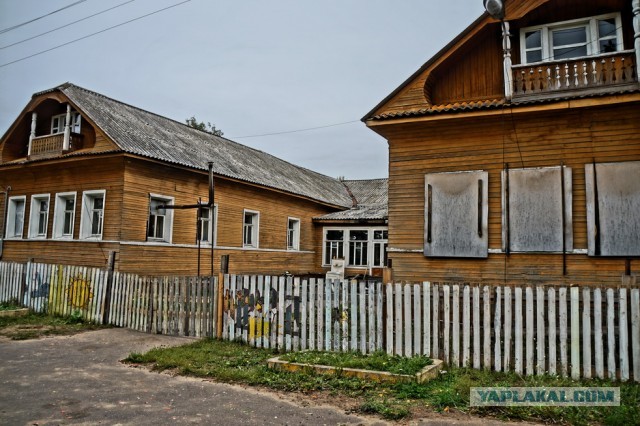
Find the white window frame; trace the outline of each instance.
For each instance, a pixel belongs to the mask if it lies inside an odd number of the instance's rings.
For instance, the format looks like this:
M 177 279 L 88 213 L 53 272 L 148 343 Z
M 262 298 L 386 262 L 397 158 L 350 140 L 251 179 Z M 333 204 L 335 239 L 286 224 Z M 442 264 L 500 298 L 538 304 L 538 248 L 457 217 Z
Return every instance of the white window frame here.
M 173 220 L 173 209 L 162 209 L 165 210 L 163 224 L 163 234 L 162 238 L 154 237 L 149 236 L 149 225 L 151 218 L 151 206 L 153 201 L 161 203 L 165 205 L 174 205 L 174 197 L 167 196 L 159 194 L 149 193 L 149 202 L 147 219 L 146 239 L 150 242 L 165 242 L 170 244 L 172 242 Z M 155 217 L 160 215 L 154 214 Z
M 218 204 L 214 204 L 213 211 L 213 217 L 211 217 L 211 213 L 212 209 L 208 207 L 202 209 L 209 211 L 210 216 L 207 220 L 209 223 L 209 230 L 207 234 L 207 240 L 203 240 L 202 225 L 205 220 L 201 219 L 198 225 L 200 229 L 200 243 L 203 244 L 210 245 L 213 241 L 213 245 L 216 246 L 217 242 L 217 226 L 218 208 Z
M 343 240 L 342 238 L 343 251 L 346 267 L 354 269 L 366 269 L 383 267 L 387 265 L 374 266 L 374 244 L 379 243 L 387 244 L 388 248 L 388 240 L 375 240 L 374 235 L 375 231 L 388 231 L 388 227 L 384 226 L 363 227 L 353 226 L 331 226 L 327 227 L 323 227 L 322 234 L 322 267 L 329 267 L 331 263 L 326 263 L 326 257 L 327 253 L 326 246 L 327 241 L 326 238 L 328 231 L 343 231 Z M 350 231 L 368 231 L 368 237 L 366 241 L 367 245 L 367 260 L 366 265 L 353 265 L 352 259 L 350 259 L 350 238 L 349 240 Z
M 77 202 L 77 192 L 65 192 L 63 193 L 56 193 L 55 198 L 53 232 L 52 238 L 57 239 L 73 239 L 75 227 L 75 221 Z M 71 213 L 70 234 L 64 234 L 64 228 L 66 216 L 66 201 L 72 199 L 73 201 L 73 210 Z
M 299 218 L 291 217 L 287 217 L 287 250 L 294 251 L 300 251 L 300 226 L 301 222 Z M 294 226 L 292 230 L 290 226 L 293 222 Z M 293 232 L 293 235 L 290 233 Z
M 376 268 L 383 267 L 387 266 L 385 261 L 386 257 L 386 253 L 388 246 L 388 229 L 384 230 L 374 229 L 373 231 L 371 253 L 371 267 Z M 376 259 L 375 252 L 376 246 L 380 246 L 380 258 Z M 375 232 L 383 232 L 383 238 L 377 239 L 375 237 Z M 384 232 L 387 232 L 387 238 L 384 238 Z M 375 265 L 377 259 L 380 263 L 379 265 Z
M 592 56 L 601 54 L 599 40 L 614 38 L 611 36 L 600 37 L 598 31 L 598 20 L 615 19 L 617 45 L 615 51 L 622 51 L 624 48 L 621 16 L 619 12 L 578 19 L 558 22 L 542 25 L 523 28 L 520 31 L 520 40 L 521 64 L 527 64 L 527 51 L 538 50 L 532 48 L 526 49 L 526 33 L 540 31 L 542 52 L 541 50 L 542 62 L 549 62 L 556 61 L 553 56 L 554 48 L 551 35 L 552 31 L 581 27 L 585 27 L 586 37 L 587 56 Z M 569 59 L 562 59 L 569 61 L 580 57 Z
M 335 251 L 339 252 L 338 248 L 338 244 L 342 244 L 342 248 L 343 258 L 346 264 L 345 243 L 345 236 L 347 232 L 345 228 L 335 227 L 324 227 L 323 230 L 323 239 L 322 246 L 323 250 L 322 257 L 322 266 L 330 266 L 333 259 L 333 256 L 330 260 L 330 262 L 326 262 L 327 249 L 326 248 L 327 240 L 326 236 L 327 236 L 328 231 L 339 231 L 343 232 L 342 240 L 330 240 L 331 244 L 331 248 L 330 251 L 333 252 L 335 246 Z
M 106 201 L 106 190 L 88 190 L 83 192 L 82 197 L 82 203 L 80 223 L 80 234 L 79 238 L 85 240 L 101 240 L 104 232 L 104 225 Z M 93 200 L 99 196 L 101 196 L 103 200 L 103 205 L 101 211 L 101 225 L 99 234 L 92 234 Z
M 46 239 L 48 232 L 48 226 L 50 207 L 50 194 L 35 194 L 31 196 L 29 224 L 29 230 L 28 235 L 29 239 Z M 45 212 L 41 211 L 39 207 L 41 202 L 46 200 L 47 208 Z M 42 235 L 39 230 L 43 213 L 44 213 L 44 231 Z
M 244 209 L 242 219 L 242 239 L 243 247 L 248 248 L 259 248 L 259 237 L 260 217 L 260 213 L 261 212 L 247 209 Z M 251 227 L 251 233 L 252 243 L 248 244 L 245 237 L 246 235 L 246 228 L 250 225 Z M 252 215 L 252 224 L 247 224 L 245 223 L 245 219 L 247 214 Z
M 55 115 L 51 117 L 51 134 L 57 134 L 64 133 L 66 122 L 66 113 Z M 71 118 L 70 129 L 72 133 L 80 133 L 81 129 L 81 115 L 77 112 L 71 112 Z M 57 118 L 57 125 L 54 124 L 56 121 Z
M 7 221 L 5 229 L 5 239 L 22 239 L 24 231 L 25 216 L 26 210 L 26 196 L 15 196 L 9 197 L 7 211 Z M 16 221 L 16 210 L 17 202 L 22 202 L 22 216 L 20 229 L 20 233 L 18 235 L 15 231 Z

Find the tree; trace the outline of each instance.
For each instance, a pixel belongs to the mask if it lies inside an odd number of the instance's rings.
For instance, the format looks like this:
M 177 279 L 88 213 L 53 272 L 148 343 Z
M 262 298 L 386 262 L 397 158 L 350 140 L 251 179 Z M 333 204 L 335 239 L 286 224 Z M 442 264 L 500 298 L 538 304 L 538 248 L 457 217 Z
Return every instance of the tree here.
M 223 136 L 223 131 L 217 128 L 209 122 L 205 123 L 206 122 L 200 122 L 193 116 L 185 120 L 186 124 L 191 127 L 211 134 L 217 136 Z

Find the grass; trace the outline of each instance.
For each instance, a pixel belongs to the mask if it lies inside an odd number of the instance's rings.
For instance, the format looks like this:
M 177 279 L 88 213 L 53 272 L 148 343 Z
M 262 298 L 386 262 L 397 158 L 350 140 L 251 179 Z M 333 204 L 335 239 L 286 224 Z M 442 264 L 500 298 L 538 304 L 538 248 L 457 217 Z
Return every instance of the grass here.
M 334 396 L 345 396 L 354 401 L 360 412 L 377 414 L 386 419 L 393 420 L 419 415 L 426 411 L 447 412 L 456 411 L 481 416 L 489 416 L 507 420 L 521 420 L 583 425 L 596 423 L 615 425 L 635 425 L 640 417 L 640 383 L 614 383 L 598 380 L 575 382 L 569 379 L 547 376 L 530 376 L 524 377 L 511 373 L 499 373 L 462 368 L 448 370 L 435 379 L 424 384 L 410 383 L 393 384 L 370 382 L 355 378 L 319 375 L 308 372 L 298 373 L 271 370 L 266 367 L 266 360 L 274 355 L 273 351 L 248 347 L 239 343 L 214 340 L 202 340 L 185 346 L 153 349 L 144 354 L 133 353 L 124 361 L 132 363 L 146 364 L 159 371 L 170 370 L 179 374 L 210 378 L 217 381 L 267 387 L 276 390 L 313 394 L 328 393 L 332 396 L 330 403 L 346 403 L 343 399 Z M 533 386 L 558 387 L 581 386 L 620 386 L 622 403 L 620 407 L 469 407 L 470 388 L 483 386 Z M 354 353 L 344 356 L 358 358 Z
M 48 336 L 76 334 L 83 331 L 103 328 L 104 326 L 97 325 L 89 322 L 83 321 L 79 314 L 73 315 L 67 317 L 53 316 L 30 311 L 27 315 L 16 317 L 0 317 L 0 335 L 15 340 L 23 340 L 39 338 Z M 15 309 L 21 306 L 14 304 L 11 309 Z M 9 306 L 9 303 L 3 303 L 2 306 Z
M 18 303 L 17 299 L 13 299 L 8 301 L 2 302 L 0 302 L 0 311 L 3 311 L 14 310 L 22 308 L 22 306 Z
M 315 351 L 307 351 L 301 352 L 291 353 L 281 356 L 282 360 L 291 362 L 329 366 L 341 368 L 351 368 L 389 372 L 395 374 L 399 374 L 414 375 L 423 369 L 424 367 L 433 363 L 431 359 L 425 356 L 419 356 L 411 358 L 389 355 L 383 351 L 377 351 L 369 355 L 366 355 L 359 352 L 349 352 L 339 353 Z

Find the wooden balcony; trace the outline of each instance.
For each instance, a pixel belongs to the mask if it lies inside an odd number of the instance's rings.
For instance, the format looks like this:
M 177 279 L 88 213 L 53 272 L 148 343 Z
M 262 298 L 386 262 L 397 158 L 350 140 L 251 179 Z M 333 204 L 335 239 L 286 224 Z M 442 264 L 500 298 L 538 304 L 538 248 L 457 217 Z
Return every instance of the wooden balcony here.
M 64 133 L 55 134 L 36 137 L 32 140 L 31 147 L 31 152 L 30 159 L 35 159 L 55 156 L 65 153 L 63 149 L 64 139 Z M 73 151 L 75 147 L 80 147 L 82 135 L 72 133 L 70 137 L 69 149 L 65 152 Z
M 582 96 L 591 94 L 615 92 L 622 89 L 638 87 L 638 76 L 634 50 L 629 50 L 596 56 L 579 58 L 570 60 L 524 65 L 517 65 L 512 67 L 512 75 L 514 88 L 513 95 L 513 101 L 542 99 L 560 96 Z

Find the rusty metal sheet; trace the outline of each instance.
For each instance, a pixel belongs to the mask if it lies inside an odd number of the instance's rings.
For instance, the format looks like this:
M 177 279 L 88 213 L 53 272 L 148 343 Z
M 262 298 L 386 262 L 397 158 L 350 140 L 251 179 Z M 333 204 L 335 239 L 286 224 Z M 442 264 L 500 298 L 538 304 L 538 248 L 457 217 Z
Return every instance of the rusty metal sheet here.
M 640 256 L 640 162 L 635 162 L 605 163 L 596 164 L 595 175 L 593 163 L 585 165 L 585 170 L 588 235 L 588 255 L 617 256 Z M 595 238 L 599 229 L 599 241 Z
M 488 171 L 470 171 L 469 172 L 435 173 L 425 175 L 425 228 L 424 251 L 425 256 L 444 257 L 466 257 L 483 258 L 488 256 Z

